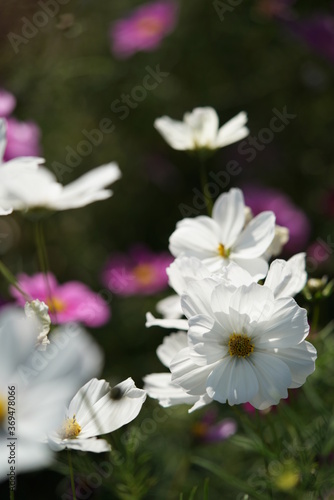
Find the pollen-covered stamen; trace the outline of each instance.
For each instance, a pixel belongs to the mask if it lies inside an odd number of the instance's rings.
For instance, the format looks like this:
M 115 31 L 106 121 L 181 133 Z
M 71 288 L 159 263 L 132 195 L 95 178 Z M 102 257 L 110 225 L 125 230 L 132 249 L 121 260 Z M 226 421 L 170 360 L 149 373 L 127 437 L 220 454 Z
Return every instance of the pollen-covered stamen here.
M 230 254 L 230 249 L 226 249 L 224 245 L 221 243 L 219 243 L 218 250 L 219 255 L 223 258 L 228 258 Z
M 60 432 L 62 437 L 62 439 L 72 439 L 77 437 L 81 431 L 81 427 L 80 426 L 76 420 L 76 416 L 74 415 L 73 414 L 73 418 L 67 418 L 63 424 L 63 425 Z
M 243 335 L 234 333 L 230 335 L 228 344 L 230 357 L 231 356 L 245 357 L 248 356 L 254 351 L 254 346 L 251 342 L 251 339 L 247 335 Z
M 0 395 L 0 424 L 4 422 L 7 415 L 7 400 Z

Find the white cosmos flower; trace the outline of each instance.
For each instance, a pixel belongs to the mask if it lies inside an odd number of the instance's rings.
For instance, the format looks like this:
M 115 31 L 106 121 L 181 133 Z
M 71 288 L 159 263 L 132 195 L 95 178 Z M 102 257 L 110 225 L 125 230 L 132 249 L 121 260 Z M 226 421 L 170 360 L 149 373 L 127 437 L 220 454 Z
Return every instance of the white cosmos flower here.
M 108 442 L 102 439 L 96 439 L 96 436 L 110 433 L 128 423 L 137 417 L 146 398 L 146 392 L 136 387 L 133 380 L 129 378 L 117 385 L 112 389 L 107 381 L 94 378 L 84 385 L 72 399 L 66 412 L 63 424 L 59 429 L 48 436 L 48 441 L 51 448 L 56 451 L 67 449 L 72 449 L 99 453 L 111 450 Z
M 229 192 L 219 196 L 213 207 L 212 218 L 207 216 L 199 216 L 192 219 L 186 218 L 177 223 L 176 229 L 170 238 L 170 251 L 176 257 L 183 255 L 197 257 L 208 267 L 211 272 L 218 272 L 231 261 L 235 262 L 246 270 L 258 280 L 266 275 L 268 268 L 268 264 L 262 256 L 272 242 L 275 234 L 275 215 L 270 211 L 260 213 L 245 226 L 245 206 L 242 191 L 233 187 Z
M 106 187 L 120 178 L 121 174 L 118 165 L 114 163 L 104 165 L 90 171 L 71 183 L 65 186 L 57 182 L 55 175 L 42 165 L 45 159 L 32 157 L 20 157 L 2 164 L 2 156 L 0 156 L 0 215 L 6 215 L 15 210 L 20 211 L 26 211 L 36 209 L 44 209 L 58 211 L 82 207 L 99 200 L 103 200 L 112 196 L 112 191 Z M 6 142 L 5 135 L 5 122 L 0 119 L 0 155 L 3 154 Z
M 189 321 L 188 346 L 179 352 L 170 363 L 173 382 L 185 390 L 189 395 L 200 396 L 207 395 L 217 401 L 231 405 L 249 402 L 256 408 L 263 409 L 278 403 L 280 399 L 288 396 L 287 389 L 300 387 L 315 369 L 316 349 L 305 340 L 309 330 L 306 311 L 298 306 L 293 298 L 288 297 L 276 299 L 270 288 L 253 283 L 248 286 L 232 287 L 223 282 L 213 288 L 208 279 L 189 283 L 187 294 L 182 299 L 182 307 Z
M 247 113 L 241 112 L 219 128 L 219 120 L 216 111 L 210 107 L 203 107 L 201 108 L 196 108 L 190 113 L 185 113 L 182 122 L 174 120 L 166 116 L 161 117 L 155 120 L 154 126 L 166 141 L 173 149 L 180 150 L 188 150 L 205 149 L 214 150 L 236 142 L 244 138 L 249 134 L 249 130 L 245 125 L 247 121 Z
M 16 474 L 46 467 L 53 461 L 53 455 L 49 447 L 43 443 L 45 436 L 61 423 L 63 414 L 62 409 L 73 393 L 88 379 L 100 373 L 103 358 L 102 351 L 86 332 L 80 327 L 73 325 L 62 325 L 51 335 L 49 344 L 43 352 L 35 348 L 36 338 L 40 327 L 35 318 L 27 318 L 23 310 L 15 307 L 6 307 L 0 314 L 0 478 L 0 482 L 6 479 L 9 471 L 7 443 L 15 436 Z M 15 387 L 15 426 L 14 435 L 10 435 L 8 407 L 8 387 Z
M 150 397 L 158 400 L 161 406 L 166 407 L 183 404 L 193 405 L 189 410 L 189 413 L 209 403 L 213 400 L 206 394 L 202 396 L 190 395 L 186 391 L 176 384 L 172 382 L 170 372 L 164 373 L 155 373 L 144 376 L 144 388 Z M 157 348 L 157 356 L 168 369 L 173 358 L 183 349 L 188 346 L 187 335 L 185 332 L 177 332 L 165 337 L 162 344 Z

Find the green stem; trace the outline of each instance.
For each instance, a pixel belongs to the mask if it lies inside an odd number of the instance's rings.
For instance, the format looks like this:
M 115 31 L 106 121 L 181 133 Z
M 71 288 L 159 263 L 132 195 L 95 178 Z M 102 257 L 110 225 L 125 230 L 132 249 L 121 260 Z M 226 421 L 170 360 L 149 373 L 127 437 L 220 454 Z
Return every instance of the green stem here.
M 73 500 L 76 500 L 75 484 L 74 479 L 72 462 L 71 451 L 69 450 L 67 450 L 68 456 L 68 461 L 69 469 L 71 484 Z
M 45 284 L 47 292 L 47 304 L 52 313 L 56 316 L 56 309 L 53 303 L 53 299 L 50 284 L 48 278 L 49 265 L 47 251 L 45 242 L 44 231 L 42 221 L 35 221 L 35 240 L 38 258 L 39 264 L 40 269 L 44 276 Z M 57 323 L 57 317 L 56 320 Z
M 314 304 L 313 313 L 311 330 L 314 332 L 317 330 L 320 314 L 320 304 L 317 300 Z
M 0 272 L 7 281 L 20 292 L 25 299 L 25 300 L 30 301 L 32 300 L 30 296 L 23 291 L 18 284 L 18 283 L 15 277 L 3 262 L 0 259 Z
M 212 199 L 208 190 L 208 180 L 207 176 L 205 160 L 201 156 L 200 158 L 200 175 L 201 183 L 203 194 L 205 198 L 206 206 L 208 215 L 211 216 L 212 213 L 213 203 Z
M 10 488 L 9 493 L 10 491 L 10 500 L 15 500 L 15 490 Z

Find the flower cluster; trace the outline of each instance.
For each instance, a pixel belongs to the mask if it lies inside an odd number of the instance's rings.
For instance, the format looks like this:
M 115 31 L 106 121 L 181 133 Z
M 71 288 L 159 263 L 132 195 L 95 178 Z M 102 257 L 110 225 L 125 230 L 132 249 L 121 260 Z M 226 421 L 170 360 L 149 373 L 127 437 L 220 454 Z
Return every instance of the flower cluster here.
M 301 308 L 293 297 L 301 291 L 306 284 L 305 253 L 296 254 L 287 261 L 279 258 L 268 263 L 272 257 L 278 255 L 289 237 L 289 230 L 283 226 L 277 226 L 275 214 L 272 210 L 252 212 L 246 204 L 241 190 L 233 187 L 229 192 L 221 194 L 213 205 L 212 214 L 180 220 L 170 238 L 169 248 L 175 259 L 167 270 L 170 285 L 176 293 L 158 303 L 157 308 L 164 318 L 156 319 L 151 313 L 147 314 L 147 326 L 158 326 L 179 330 L 165 338 L 156 353 L 169 372 L 146 375 L 144 382 L 148 394 L 159 401 L 162 406 L 171 406 L 184 403 L 191 405 L 190 412 L 214 401 L 231 405 L 249 403 L 261 411 L 288 397 L 288 389 L 300 387 L 315 369 L 316 349 L 306 340 L 309 330 L 306 310 Z M 191 130 L 191 120 L 208 112 L 204 110 L 185 116 L 185 125 L 166 119 L 158 123 L 165 138 L 174 149 L 217 148 L 225 144 L 212 141 L 217 124 L 206 134 L 203 120 Z M 244 136 L 242 131 L 232 142 Z

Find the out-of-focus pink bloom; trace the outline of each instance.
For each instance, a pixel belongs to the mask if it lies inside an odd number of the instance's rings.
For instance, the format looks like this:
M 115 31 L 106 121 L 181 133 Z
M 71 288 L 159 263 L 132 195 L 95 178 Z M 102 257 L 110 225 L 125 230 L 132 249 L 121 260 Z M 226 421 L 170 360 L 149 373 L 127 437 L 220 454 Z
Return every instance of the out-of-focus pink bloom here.
M 25 274 L 21 274 L 17 277 L 20 288 L 33 299 L 38 299 L 46 303 L 49 307 L 49 313 L 53 323 L 80 322 L 90 327 L 98 327 L 103 325 L 110 319 L 110 310 L 108 305 L 100 295 L 94 292 L 81 282 L 76 281 L 72 281 L 62 284 L 58 284 L 56 278 L 52 273 L 48 273 L 45 277 L 42 273 L 38 273 L 33 276 L 29 276 Z M 24 305 L 26 301 L 15 287 L 11 287 L 11 293 L 20 305 Z
M 14 95 L 3 89 L 0 89 L 0 117 L 6 117 L 10 115 L 14 109 L 16 105 L 16 100 L 14 96 Z
M 123 19 L 118 20 L 111 25 L 110 32 L 110 36 L 112 47 L 112 51 L 116 57 L 122 58 L 126 58 L 131 56 L 138 51 L 152 51 L 159 46 L 165 36 L 173 30 L 175 26 L 177 18 L 177 6 L 173 1 L 167 0 L 163 0 L 145 4 L 132 11 L 128 17 Z
M 301 38 L 313 49 L 320 54 L 327 58 L 334 64 L 334 18 L 333 14 L 317 13 L 311 17 L 293 22 L 290 27 L 294 33 Z
M 279 226 L 283 226 L 289 228 L 289 240 L 284 247 L 284 252 L 291 254 L 297 253 L 304 249 L 309 239 L 310 233 L 310 224 L 305 214 L 301 209 L 294 205 L 291 199 L 283 193 L 277 190 L 269 188 L 265 188 L 257 185 L 250 185 L 243 188 L 244 196 L 246 205 L 250 207 L 254 215 L 267 210 L 273 211 L 276 216 L 276 222 Z
M 19 121 L 11 116 L 10 116 L 16 105 L 16 100 L 14 95 L 5 90 L 0 89 L 0 118 L 6 118 L 7 128 L 6 139 L 7 143 L 4 155 L 3 161 L 7 161 L 20 156 L 39 156 L 41 152 L 40 143 L 40 129 L 36 124 L 30 121 L 25 122 Z
M 330 257 L 332 255 L 333 251 L 329 245 L 324 241 L 320 239 L 314 242 L 308 247 L 307 252 L 307 259 L 308 267 L 311 267 L 310 272 L 314 271 L 317 264 L 322 264 L 326 262 Z
M 230 418 L 227 418 L 217 422 L 217 412 L 214 410 L 208 410 L 204 415 L 202 419 L 193 426 L 192 432 L 196 439 L 202 442 L 208 443 L 212 443 L 216 442 L 223 441 L 234 435 L 237 431 L 237 424 L 235 420 Z
M 271 17 L 290 18 L 292 15 L 291 11 L 291 7 L 295 2 L 297 0 L 258 0 L 256 8 L 259 12 L 267 17 Z
M 103 282 L 113 293 L 124 296 L 137 295 L 147 295 L 156 293 L 163 290 L 168 287 L 168 277 L 165 269 L 171 264 L 173 258 L 170 254 L 165 252 L 156 254 L 143 245 L 136 245 L 130 249 L 129 254 L 116 254 L 111 257 L 106 266 L 103 272 Z
M 7 144 L 4 156 L 4 162 L 20 156 L 40 156 L 40 128 L 34 123 L 29 121 L 25 122 L 19 121 L 11 117 L 7 119 Z

